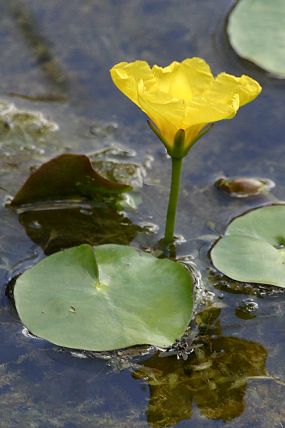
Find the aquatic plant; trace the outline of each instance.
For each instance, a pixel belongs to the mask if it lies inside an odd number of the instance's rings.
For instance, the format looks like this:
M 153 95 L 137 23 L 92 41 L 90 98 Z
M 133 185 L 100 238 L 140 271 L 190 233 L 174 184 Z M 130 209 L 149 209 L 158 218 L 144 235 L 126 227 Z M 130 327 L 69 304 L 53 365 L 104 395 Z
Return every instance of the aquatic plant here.
M 92 246 L 89 241 L 81 245 L 54 253 L 25 272 L 17 279 L 14 289 L 15 304 L 21 320 L 31 332 L 58 345 L 86 350 L 103 351 L 127 347 L 139 344 L 150 344 L 161 347 L 168 347 L 183 335 L 191 319 L 193 308 L 193 283 L 191 274 L 184 266 L 171 260 L 160 260 L 152 255 L 126 245 L 117 245 L 113 242 Z M 164 144 L 172 160 L 172 177 L 164 240 L 167 245 L 173 242 L 175 221 L 183 159 L 191 148 L 210 128 L 213 122 L 234 117 L 240 107 L 253 100 L 261 91 L 260 85 L 248 76 L 235 77 L 222 72 L 214 79 L 208 64 L 200 58 L 191 58 L 180 63 L 175 62 L 164 68 L 155 66 L 151 69 L 146 62 L 120 63 L 112 68 L 111 75 L 116 85 L 150 117 L 149 125 Z M 32 174 L 10 204 L 16 206 L 49 200 L 68 199 L 77 196 L 88 198 L 98 205 L 109 202 L 103 198 L 130 190 L 130 186 L 112 182 L 96 172 L 86 156 L 66 154 L 49 161 Z
M 245 75 L 238 77 L 225 73 L 221 73 L 214 77 L 208 64 L 201 58 L 184 59 L 181 63 L 175 61 L 165 67 L 155 65 L 151 68 L 146 61 L 122 62 L 114 66 L 111 70 L 111 76 L 115 85 L 149 117 L 149 126 L 163 143 L 172 160 L 172 171 L 171 184 L 166 222 L 164 239 L 166 244 L 173 242 L 175 222 L 183 160 L 192 146 L 210 129 L 212 123 L 226 119 L 232 119 L 236 114 L 239 108 L 255 99 L 261 91 L 261 87 L 257 81 Z

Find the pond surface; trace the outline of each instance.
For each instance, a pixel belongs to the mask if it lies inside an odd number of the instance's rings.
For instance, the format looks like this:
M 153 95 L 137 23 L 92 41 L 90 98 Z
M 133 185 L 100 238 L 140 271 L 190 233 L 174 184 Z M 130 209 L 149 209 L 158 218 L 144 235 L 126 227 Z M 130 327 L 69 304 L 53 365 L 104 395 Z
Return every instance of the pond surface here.
M 104 0 L 51 0 L 44 2 L 33 0 L 2 0 L 0 4 L 1 88 L 0 118 L 1 182 L 2 191 L 0 260 L 1 276 L 0 339 L 0 427 L 26 427 L 165 427 L 172 426 L 200 428 L 220 427 L 285 428 L 285 352 L 284 348 L 285 294 L 277 289 L 237 283 L 217 274 L 212 267 L 208 255 L 210 246 L 232 218 L 249 209 L 285 197 L 284 165 L 285 161 L 284 126 L 284 80 L 276 80 L 236 56 L 228 44 L 225 33 L 226 18 L 235 0 Z M 186 256 L 197 264 L 209 293 L 202 312 L 197 315 L 197 335 L 189 359 L 177 359 L 176 355 L 160 358 L 158 351 L 150 358 L 132 359 L 124 354 L 112 353 L 97 357 L 65 350 L 26 334 L 6 293 L 6 285 L 12 277 L 56 249 L 83 241 L 128 243 L 143 248 L 151 247 L 162 237 L 171 167 L 162 145 L 151 133 L 141 112 L 117 91 L 109 76 L 109 68 L 119 61 L 141 59 L 162 65 L 191 56 L 205 57 L 215 73 L 226 71 L 237 75 L 249 74 L 262 84 L 264 93 L 253 103 L 243 108 L 234 120 L 217 123 L 208 135 L 195 146 L 185 162 L 183 184 L 176 230 L 183 238 L 177 248 L 177 257 Z M 128 220 L 117 213 L 106 225 L 106 233 L 99 237 L 97 220 L 91 220 L 92 208 L 83 206 L 66 209 L 18 212 L 3 206 L 8 196 L 15 193 L 33 168 L 52 156 L 64 152 L 94 153 L 113 146 L 106 156 L 109 162 L 119 161 L 136 164 L 136 190 L 132 198 L 140 207 L 127 209 Z M 235 198 L 215 188 L 214 181 L 223 176 L 239 176 L 260 177 L 274 181 L 276 185 L 269 195 Z M 79 224 L 84 225 L 82 235 L 73 235 Z M 43 116 L 27 115 L 27 111 L 40 112 Z M 107 218 L 104 210 L 100 218 Z

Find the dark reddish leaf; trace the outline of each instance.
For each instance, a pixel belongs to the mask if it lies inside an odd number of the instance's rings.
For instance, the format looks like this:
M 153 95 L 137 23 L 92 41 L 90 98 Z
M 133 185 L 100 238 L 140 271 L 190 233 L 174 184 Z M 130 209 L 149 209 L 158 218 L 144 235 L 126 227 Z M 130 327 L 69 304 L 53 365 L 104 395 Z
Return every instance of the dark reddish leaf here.
M 11 203 L 12 207 L 13 206 L 41 201 L 53 200 L 72 199 L 82 197 L 93 199 L 96 195 L 120 193 L 131 189 L 130 186 L 110 181 L 99 174 L 94 170 L 88 157 L 84 155 L 76 154 L 63 154 L 52 159 L 41 166 L 34 172 L 30 176 L 15 196 Z

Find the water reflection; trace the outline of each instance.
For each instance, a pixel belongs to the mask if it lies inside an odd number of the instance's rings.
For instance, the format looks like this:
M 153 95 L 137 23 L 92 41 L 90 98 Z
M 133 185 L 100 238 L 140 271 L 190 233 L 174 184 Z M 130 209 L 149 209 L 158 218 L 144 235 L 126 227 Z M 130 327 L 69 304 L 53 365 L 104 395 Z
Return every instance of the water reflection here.
M 229 293 L 234 294 L 240 294 L 251 295 L 261 297 L 272 295 L 284 294 L 284 291 L 282 288 L 273 286 L 266 284 L 258 284 L 246 282 L 240 282 L 229 278 L 223 274 L 211 268 L 208 273 L 208 279 L 210 284 L 218 290 Z
M 130 243 L 141 229 L 140 226 L 134 224 L 127 218 L 106 204 L 86 208 L 80 207 L 53 208 L 41 210 L 32 210 L 19 213 L 18 217 L 20 222 L 24 227 L 29 238 L 42 248 L 46 254 L 50 254 L 63 248 L 67 248 L 85 243 L 96 245 L 111 243 L 126 245 Z
M 228 336 L 205 338 L 197 343 L 193 353 L 187 361 L 179 360 L 175 357 L 161 358 L 157 356 L 145 362 L 141 368 L 133 375 L 137 378 L 145 380 L 149 386 L 150 396 L 147 412 L 147 419 L 150 425 L 155 428 L 172 426 L 183 420 L 189 420 L 192 416 L 192 409 L 195 404 L 199 408 L 200 413 L 210 419 L 228 421 L 241 415 L 245 407 L 244 400 L 248 379 L 257 376 L 266 376 L 265 366 L 267 355 L 266 349 L 258 343 Z

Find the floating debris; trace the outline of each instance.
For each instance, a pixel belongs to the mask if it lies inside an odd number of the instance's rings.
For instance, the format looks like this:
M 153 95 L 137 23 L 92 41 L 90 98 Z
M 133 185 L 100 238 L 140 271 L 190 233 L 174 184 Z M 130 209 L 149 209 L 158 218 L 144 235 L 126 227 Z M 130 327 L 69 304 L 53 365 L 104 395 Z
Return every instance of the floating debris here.
M 113 144 L 106 147 L 102 150 L 92 153 L 89 157 L 95 169 L 108 179 L 120 183 L 127 184 L 135 188 L 140 188 L 143 186 L 146 173 L 145 167 L 138 163 L 126 161 L 126 159 L 136 156 L 136 152 L 118 144 Z
M 251 319 L 256 317 L 259 306 L 257 302 L 250 298 L 249 298 L 242 300 L 238 305 L 235 312 L 236 316 L 243 319 Z
M 239 198 L 253 196 L 258 195 L 262 193 L 270 190 L 275 187 L 275 183 L 270 179 L 266 179 L 246 177 L 240 177 L 232 178 L 222 177 L 215 182 L 215 186 L 219 189 L 223 190 L 228 193 L 233 197 L 237 197 Z
M 7 136 L 11 134 L 17 133 L 24 134 L 28 134 L 35 137 L 44 134 L 48 132 L 53 132 L 58 130 L 58 125 L 54 122 L 47 119 L 45 117 L 41 112 L 37 111 L 22 110 L 17 108 L 14 104 L 7 102 L 3 100 L 0 100 L 0 133 L 1 137 Z

